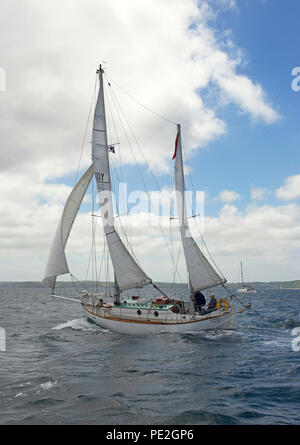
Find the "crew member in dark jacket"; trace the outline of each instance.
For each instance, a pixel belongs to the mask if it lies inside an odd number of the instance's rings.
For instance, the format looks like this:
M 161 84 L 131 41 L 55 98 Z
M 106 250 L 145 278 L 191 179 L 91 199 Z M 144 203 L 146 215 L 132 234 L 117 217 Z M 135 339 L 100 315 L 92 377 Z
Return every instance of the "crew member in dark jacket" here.
M 203 308 L 201 307 L 206 305 L 206 300 L 204 296 L 200 290 L 199 290 L 194 294 L 195 300 L 195 310 L 201 313 L 202 309 Z

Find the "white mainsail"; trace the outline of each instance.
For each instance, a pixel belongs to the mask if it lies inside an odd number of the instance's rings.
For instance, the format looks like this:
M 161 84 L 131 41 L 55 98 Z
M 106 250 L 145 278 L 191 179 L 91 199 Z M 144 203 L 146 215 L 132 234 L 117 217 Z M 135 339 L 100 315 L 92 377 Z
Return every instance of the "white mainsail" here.
M 55 286 L 57 276 L 64 274 L 69 273 L 69 270 L 65 254 L 65 247 L 75 219 L 79 209 L 80 205 L 93 176 L 93 165 L 91 165 L 74 187 L 65 205 L 63 213 L 58 225 L 52 244 L 47 264 L 43 283 L 53 289 Z
M 186 211 L 185 192 L 185 185 L 182 154 L 181 135 L 180 125 L 177 125 L 178 131 L 176 141 L 176 145 L 174 157 L 176 156 L 174 171 L 175 181 L 175 189 L 177 204 L 179 222 L 181 238 L 183 247 L 186 264 L 189 275 L 190 284 L 193 292 L 226 283 L 226 279 L 220 276 L 210 264 L 192 237 L 190 236 Z
M 153 282 L 140 267 L 125 246 L 116 231 L 114 225 L 113 207 L 112 203 L 111 182 L 108 149 L 104 98 L 103 77 L 103 71 L 100 65 L 99 75 L 100 81 L 100 85 L 94 118 L 93 131 L 92 154 L 95 176 L 99 197 L 99 201 L 104 231 L 107 241 L 110 255 L 114 270 L 115 276 L 119 289 L 122 290 L 139 287 Z

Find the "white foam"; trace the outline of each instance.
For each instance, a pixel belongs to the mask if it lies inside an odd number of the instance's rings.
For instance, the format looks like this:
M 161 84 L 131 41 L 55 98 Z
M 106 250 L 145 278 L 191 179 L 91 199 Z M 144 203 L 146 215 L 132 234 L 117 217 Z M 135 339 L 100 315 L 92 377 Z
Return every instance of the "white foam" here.
M 73 330 L 86 331 L 86 332 L 95 330 L 95 326 L 94 328 L 85 318 L 81 318 L 79 319 L 74 319 L 58 325 L 52 328 L 54 330 L 73 329 Z
M 56 385 L 57 385 L 57 381 L 49 381 L 47 382 L 46 382 L 40 385 L 42 389 L 46 391 L 46 390 L 50 390 L 52 388 Z
M 15 396 L 15 398 L 18 398 L 27 397 L 27 395 L 21 392 L 19 394 L 18 392 Z
M 266 341 L 263 341 L 263 344 L 269 346 L 278 348 L 287 347 L 291 347 L 291 339 L 287 338 L 279 338 L 277 339 L 270 340 Z

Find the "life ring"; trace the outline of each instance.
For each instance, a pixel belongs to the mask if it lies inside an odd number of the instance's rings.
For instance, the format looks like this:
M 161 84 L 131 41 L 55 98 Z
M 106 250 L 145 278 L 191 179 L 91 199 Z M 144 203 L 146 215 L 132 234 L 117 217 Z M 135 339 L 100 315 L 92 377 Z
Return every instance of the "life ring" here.
M 229 307 L 229 303 L 227 299 L 223 299 L 223 298 L 217 301 L 217 309 L 221 309 L 227 311 Z

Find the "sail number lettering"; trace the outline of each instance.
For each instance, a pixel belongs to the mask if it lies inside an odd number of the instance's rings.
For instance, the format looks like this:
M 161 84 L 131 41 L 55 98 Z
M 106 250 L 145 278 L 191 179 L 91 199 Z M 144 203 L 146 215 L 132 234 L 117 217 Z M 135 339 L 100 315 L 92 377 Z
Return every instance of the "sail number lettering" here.
M 104 173 L 95 172 L 95 177 L 98 182 L 103 182 L 104 180 Z

